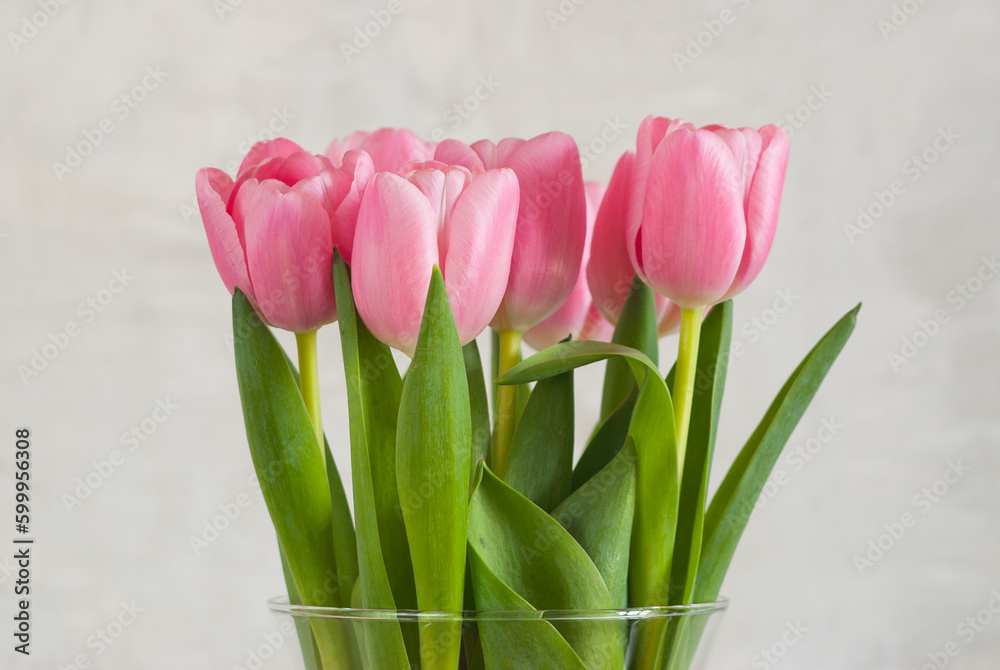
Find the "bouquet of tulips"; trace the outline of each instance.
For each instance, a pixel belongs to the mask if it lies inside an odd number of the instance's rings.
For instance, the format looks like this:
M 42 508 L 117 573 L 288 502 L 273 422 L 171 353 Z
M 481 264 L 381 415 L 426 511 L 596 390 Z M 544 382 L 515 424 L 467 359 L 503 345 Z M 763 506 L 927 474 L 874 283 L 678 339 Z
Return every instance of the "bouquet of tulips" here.
M 316 155 L 283 138 L 252 147 L 235 178 L 211 167 L 197 172 L 197 195 L 214 261 L 232 298 L 236 366 L 249 446 L 279 543 L 290 602 L 321 607 L 439 613 L 433 623 L 410 628 L 388 619 L 357 636 L 315 620 L 298 630 L 310 670 L 339 668 L 448 670 L 546 667 L 584 669 L 685 668 L 690 659 L 682 639 L 700 632 L 664 626 L 630 645 L 616 626 L 593 628 L 479 625 L 473 639 L 445 614 L 476 611 L 608 610 L 714 602 L 754 504 L 782 448 L 853 329 L 858 307 L 843 317 L 800 362 L 745 445 L 709 503 L 707 489 L 730 350 L 732 299 L 761 272 L 774 235 L 788 155 L 788 137 L 777 127 L 729 129 L 649 116 L 640 126 L 635 151 L 622 155 L 607 186 L 583 182 L 578 148 L 569 136 L 555 131 L 527 140 L 427 143 L 405 129 L 354 133 Z M 353 515 L 321 424 L 316 331 L 338 321 L 350 418 L 330 439 L 350 439 Z M 600 415 L 574 463 L 574 369 L 606 360 Z M 659 366 L 658 337 L 679 329 L 679 353 L 671 369 Z M 282 349 L 269 326 L 296 333 L 297 365 Z M 492 353 L 485 364 L 476 339 L 491 328 Z M 390 346 L 411 358 L 406 370 L 398 369 Z M 538 353 L 526 357 L 522 340 Z

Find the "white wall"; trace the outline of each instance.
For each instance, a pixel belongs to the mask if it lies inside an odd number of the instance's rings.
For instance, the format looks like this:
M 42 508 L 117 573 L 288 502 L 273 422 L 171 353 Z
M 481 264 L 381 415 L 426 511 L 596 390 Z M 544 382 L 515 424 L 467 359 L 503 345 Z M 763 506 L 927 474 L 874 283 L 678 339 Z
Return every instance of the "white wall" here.
M 230 300 L 216 274 L 192 200 L 195 169 L 238 160 L 248 140 L 279 115 L 289 117 L 284 134 L 316 150 L 354 129 L 403 124 L 426 136 L 437 128 L 466 141 L 564 129 L 586 146 L 610 123 L 627 126 L 586 168 L 588 178 L 603 180 L 647 113 L 755 127 L 799 113 L 776 244 L 762 276 L 736 301 L 736 337 L 747 349 L 731 370 L 715 483 L 785 378 L 820 334 L 857 301 L 865 301 L 856 334 L 791 441 L 790 450 L 807 444 L 827 419 L 841 426 L 810 463 L 781 461 L 787 480 L 750 524 L 724 592 L 733 599 L 713 668 L 768 668 L 760 653 L 797 623 L 808 629 L 777 664 L 785 668 L 916 669 L 953 639 L 962 653 L 948 668 L 996 668 L 1000 654 L 1000 620 L 993 619 L 969 641 L 956 628 L 987 605 L 999 585 L 1000 280 L 977 280 L 982 261 L 1000 254 L 1000 51 L 1000 7 L 993 0 L 894 1 L 916 12 L 890 34 L 879 29 L 893 14 L 893 0 L 814 3 L 759 0 L 561 4 L 573 14 L 552 24 L 558 1 L 489 3 L 399 0 L 402 11 L 348 63 L 341 48 L 386 2 L 188 0 L 148 3 L 8 0 L 0 9 L 2 86 L 0 136 L 0 372 L 0 540 L 9 550 L 13 428 L 28 425 L 34 433 L 34 655 L 10 661 L 11 580 L 0 571 L 1 668 L 67 667 L 81 653 L 98 668 L 232 668 L 276 626 L 264 601 L 283 590 L 269 519 L 253 487 L 227 334 Z M 342 469 L 348 472 L 344 401 L 335 328 L 322 334 L 324 409 Z M 188 543 L 219 510 L 245 492 L 251 505 L 199 556 Z M 860 574 L 853 559 L 906 512 L 917 521 L 874 566 Z M 116 449 L 125 460 L 82 505 L 68 512 L 62 498 Z M 73 320 L 81 331 L 38 375 L 24 381 L 17 370 Z M 104 118 L 114 126 L 91 154 L 60 180 L 52 168 Z M 145 611 L 101 654 L 86 641 L 132 600 Z M 843 228 L 896 182 L 900 196 L 861 234 L 850 239 Z M 887 358 L 939 311 L 944 322 L 907 363 L 894 369 Z M 151 415 L 159 400 L 177 407 L 133 452 L 120 436 Z M 475 91 L 482 76 L 500 84 L 458 128 L 444 114 Z M 935 504 L 915 499 L 956 461 L 969 469 Z M 163 79 L 128 115 L 116 99 L 142 83 L 149 67 Z M 134 278 L 98 313 L 77 306 L 101 295 L 117 270 Z M 9 41 L 46 3 L 59 10 L 26 44 Z M 783 290 L 795 296 L 789 309 L 761 333 L 755 326 Z M 675 63 L 692 39 L 708 44 L 691 63 Z M 580 385 L 581 407 L 596 407 L 594 385 Z M 982 289 L 969 301 L 954 299 L 957 284 Z M 925 152 L 937 162 L 914 172 L 911 157 Z M 725 9 L 731 22 L 703 32 Z

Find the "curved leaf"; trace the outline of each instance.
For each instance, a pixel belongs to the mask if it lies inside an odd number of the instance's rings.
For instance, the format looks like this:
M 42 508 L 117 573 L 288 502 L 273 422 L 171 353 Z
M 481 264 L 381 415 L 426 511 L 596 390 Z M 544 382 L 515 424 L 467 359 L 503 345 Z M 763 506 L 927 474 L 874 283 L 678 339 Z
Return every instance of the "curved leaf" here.
M 486 619 L 478 622 L 478 626 L 484 659 L 488 668 L 503 668 L 511 670 L 588 670 L 577 654 L 552 624 L 542 619 L 539 611 L 536 617 L 521 620 L 503 621 Z M 475 599 L 483 610 L 502 611 L 536 611 L 529 603 L 519 596 L 494 574 L 489 569 L 474 548 L 470 546 L 469 556 L 474 578 Z
M 346 264 L 335 252 L 334 275 L 349 411 L 352 475 L 358 543 L 359 578 L 353 592 L 358 596 L 352 599 L 352 605 L 376 609 L 395 609 L 396 605 L 384 559 L 377 499 L 373 482 L 372 463 L 369 452 L 369 432 L 374 429 L 376 411 L 371 402 L 374 388 L 365 385 L 362 370 L 362 343 L 373 338 L 356 316 Z M 367 665 L 388 670 L 404 670 L 410 667 L 402 631 L 399 625 L 388 621 L 377 626 L 360 626 L 359 630 L 364 637 Z M 368 375 L 368 381 L 382 380 L 391 385 L 391 376 Z M 365 361 L 372 362 L 372 357 L 365 357 Z M 402 551 L 402 547 L 396 546 L 395 551 Z
M 612 604 L 608 590 L 599 571 L 580 544 L 550 516 L 497 477 L 483 465 L 478 486 L 469 509 L 469 543 L 479 561 L 473 561 L 473 580 L 477 588 L 488 580 L 477 567 L 485 566 L 492 575 L 537 610 L 610 609 Z M 617 625 L 612 619 L 605 622 L 558 620 L 554 625 L 588 668 L 618 668 L 624 666 L 623 651 Z M 477 607 L 485 607 L 485 603 L 479 601 L 477 591 Z
M 539 382 L 532 392 L 517 426 L 509 454 L 504 479 L 509 485 L 546 511 L 552 510 L 570 494 L 574 443 L 574 398 L 573 375 L 571 370 Z
M 629 292 L 618 319 L 611 342 L 635 348 L 643 353 L 658 366 L 659 338 L 655 299 L 655 293 L 636 275 L 633 279 Z M 621 404 L 630 393 L 634 383 L 634 378 L 628 366 L 622 360 L 612 359 L 608 361 L 605 374 L 600 415 L 602 421 L 608 418 Z
M 603 577 L 615 608 L 627 607 L 627 589 L 630 543 L 635 503 L 638 458 L 633 443 L 629 439 L 626 444 L 605 468 L 579 488 L 552 512 L 552 517 L 570 533 L 586 551 Z
M 579 488 L 611 462 L 620 451 L 626 440 L 639 389 L 634 380 L 634 376 L 631 376 L 632 386 L 628 395 L 616 409 L 598 427 L 586 446 L 573 471 L 572 484 L 573 492 Z

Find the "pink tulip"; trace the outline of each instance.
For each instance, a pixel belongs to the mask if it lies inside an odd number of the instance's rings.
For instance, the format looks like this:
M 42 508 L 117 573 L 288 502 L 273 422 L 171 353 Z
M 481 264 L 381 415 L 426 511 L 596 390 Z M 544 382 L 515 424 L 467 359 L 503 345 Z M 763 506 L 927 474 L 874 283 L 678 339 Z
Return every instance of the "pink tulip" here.
M 342 139 L 335 139 L 329 146 L 326 153 L 335 166 L 340 166 L 346 152 L 353 150 L 366 151 L 371 157 L 376 171 L 397 173 L 409 163 L 415 161 L 427 161 L 433 158 L 436 145 L 422 140 L 409 130 L 401 129 L 382 128 L 373 132 L 358 131 Z
M 788 156 L 788 139 L 784 130 L 770 124 L 757 131 L 748 128 L 732 129 L 716 125 L 698 129 L 679 120 L 649 117 L 640 124 L 627 217 L 628 251 L 636 269 L 646 284 L 684 308 L 697 309 L 720 302 L 742 291 L 759 274 L 772 245 Z
M 588 286 L 596 308 L 609 323 L 616 324 L 629 292 L 635 273 L 627 246 L 626 233 L 626 214 L 634 161 L 634 152 L 625 152 L 617 163 L 596 217 L 593 234 L 593 241 L 586 270 Z M 680 320 L 680 308 L 663 296 L 656 295 L 656 308 L 659 335 L 664 335 L 676 329 Z
M 468 344 L 488 326 L 500 303 L 508 280 L 518 205 L 518 183 L 514 172 L 508 169 L 477 171 L 433 161 L 413 164 L 404 176 L 382 171 L 374 177 L 363 198 L 356 232 L 352 270 L 352 286 L 359 314 L 376 338 L 412 356 L 416 345 L 434 264 L 441 268 L 461 343 Z
M 591 240 L 597 211 L 605 192 L 605 186 L 598 182 L 585 182 L 585 188 L 587 203 L 587 233 L 584 249 L 583 259 L 577 281 L 565 303 L 554 313 L 524 333 L 522 338 L 538 351 L 558 343 L 570 335 L 575 339 L 589 339 L 609 341 L 613 332 L 613 326 L 604 319 L 594 306 L 586 280 L 586 262 L 591 253 Z M 624 236 L 621 247 L 624 251 Z
M 454 140 L 447 140 L 438 145 L 434 158 L 448 163 L 486 169 L 508 167 L 515 173 L 520 187 L 520 203 L 510 274 L 504 298 L 491 324 L 494 330 L 524 332 L 556 311 L 568 298 L 577 280 L 586 238 L 586 201 L 578 149 L 572 138 L 562 133 L 551 132 L 528 140 L 508 138 L 496 145 L 485 139 L 468 146 Z
M 210 167 L 198 171 L 196 178 L 197 196 L 210 247 L 217 268 L 230 294 L 238 286 L 268 324 L 298 333 L 306 333 L 337 319 L 332 273 L 332 255 L 335 245 L 348 260 L 362 191 L 374 172 L 370 158 L 362 152 L 349 152 L 338 169 L 324 156 L 309 153 L 290 140 L 279 139 L 255 144 L 241 164 L 236 183 L 224 172 Z

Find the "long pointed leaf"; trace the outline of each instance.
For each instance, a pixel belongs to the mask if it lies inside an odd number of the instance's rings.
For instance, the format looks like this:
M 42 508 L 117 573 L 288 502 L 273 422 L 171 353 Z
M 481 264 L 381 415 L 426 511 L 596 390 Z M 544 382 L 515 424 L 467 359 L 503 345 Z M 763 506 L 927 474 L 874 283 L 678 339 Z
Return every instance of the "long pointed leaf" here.
M 232 300 L 236 369 L 248 442 L 262 491 L 297 593 L 307 605 L 336 606 L 341 604 L 333 542 L 332 506 L 323 450 L 317 442 L 310 418 L 297 384 L 287 364 L 285 355 L 274 336 L 256 313 L 243 293 L 236 289 Z M 317 621 L 311 624 L 324 663 L 331 669 L 345 667 L 350 663 L 351 642 L 342 629 Z
M 751 512 L 773 467 L 792 432 L 808 406 L 833 363 L 842 350 L 855 327 L 859 304 L 830 329 L 799 365 L 782 388 L 732 466 L 715 494 L 706 514 L 704 540 L 694 596 L 700 602 L 710 602 L 717 598 L 726 572 Z
M 403 386 L 398 419 L 396 468 L 403 516 L 412 559 L 418 607 L 423 610 L 460 611 L 463 605 L 472 436 L 468 384 L 463 353 L 440 270 L 434 267 L 416 349 Z M 421 663 L 422 670 L 451 670 L 458 665 L 461 622 L 422 624 L 420 633 Z
M 361 608 L 392 609 L 396 608 L 383 554 L 369 451 L 369 424 L 374 420 L 369 414 L 369 403 L 364 390 L 359 339 L 368 336 L 365 329 L 356 316 L 346 264 L 337 254 L 334 261 L 334 277 L 349 410 L 349 419 L 352 453 L 352 475 L 358 543 L 359 581 L 355 590 L 359 596 Z M 359 630 L 364 637 L 366 656 L 369 667 L 391 670 L 403 670 L 411 668 L 400 625 L 387 621 L 374 625 L 360 625 Z
M 691 604 L 701 550 L 707 491 L 722 398 L 728 366 L 732 326 L 732 300 L 714 307 L 702 325 L 688 440 L 683 469 L 676 535 L 671 572 L 671 604 Z
M 470 403 L 472 435 L 472 455 L 470 465 L 470 489 L 478 462 L 486 458 L 490 446 L 491 436 L 490 412 L 482 361 L 477 344 L 475 340 L 463 347 L 463 352 Z

